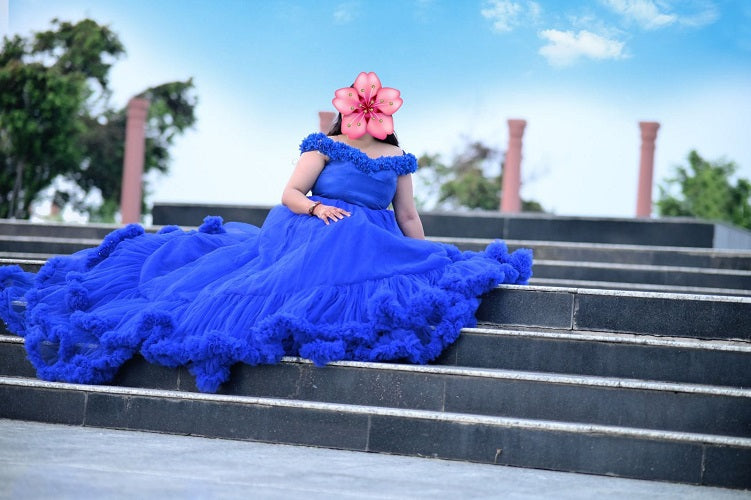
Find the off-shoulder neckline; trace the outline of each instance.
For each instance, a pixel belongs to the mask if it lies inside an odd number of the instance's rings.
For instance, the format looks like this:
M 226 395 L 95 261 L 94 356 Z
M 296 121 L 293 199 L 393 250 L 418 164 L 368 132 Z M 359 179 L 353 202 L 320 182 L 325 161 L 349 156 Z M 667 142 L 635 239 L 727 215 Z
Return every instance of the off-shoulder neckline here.
M 370 172 L 385 170 L 393 170 L 400 175 L 417 171 L 417 161 L 414 155 L 407 153 L 400 155 L 386 155 L 375 158 L 369 156 L 361 150 L 344 142 L 335 140 L 323 133 L 319 132 L 308 135 L 302 142 L 300 146 L 300 152 L 316 150 L 322 153 L 331 159 L 352 161 L 361 171 Z

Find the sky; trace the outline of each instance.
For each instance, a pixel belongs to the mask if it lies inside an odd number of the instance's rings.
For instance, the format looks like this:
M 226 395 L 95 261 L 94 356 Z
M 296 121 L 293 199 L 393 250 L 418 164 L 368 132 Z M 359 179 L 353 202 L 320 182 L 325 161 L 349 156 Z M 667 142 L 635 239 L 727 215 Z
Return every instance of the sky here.
M 73 21 L 89 17 L 115 31 L 128 51 L 111 70 L 112 104 L 120 107 L 141 90 L 164 82 L 193 78 L 198 98 L 197 125 L 176 141 L 169 175 L 151 178 L 150 201 L 275 205 L 299 155 L 298 144 L 309 133 L 318 131 L 318 111 L 331 111 L 335 89 L 349 85 L 361 71 L 376 71 L 384 86 L 400 89 L 404 103 L 393 119 L 402 148 L 415 155 L 439 153 L 448 161 L 469 141 L 479 140 L 505 151 L 508 141 L 507 119 L 527 120 L 523 141 L 522 198 L 539 201 L 547 210 L 559 215 L 632 217 L 635 213 L 640 149 L 639 120 L 660 122 L 655 155 L 654 191 L 695 148 L 704 158 L 733 160 L 740 165 L 738 176 L 751 178 L 751 0 L 587 0 L 583 1 L 471 0 L 79 0 L 0 0 L 0 31 L 23 35 L 49 28 L 51 18 Z M 417 197 L 428 198 L 418 185 Z

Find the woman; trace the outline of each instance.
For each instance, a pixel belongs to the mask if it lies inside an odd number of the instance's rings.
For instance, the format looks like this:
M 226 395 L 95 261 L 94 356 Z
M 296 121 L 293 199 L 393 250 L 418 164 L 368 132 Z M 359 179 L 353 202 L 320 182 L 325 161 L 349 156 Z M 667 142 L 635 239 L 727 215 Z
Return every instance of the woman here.
M 271 210 L 262 228 L 240 223 L 224 223 L 217 217 L 207 217 L 198 231 L 185 232 L 171 225 L 152 235 L 134 224 L 110 233 L 99 247 L 52 259 L 34 276 L 15 266 L 0 268 L 0 315 L 12 330 L 25 337 L 27 352 L 41 379 L 100 384 L 111 380 L 120 366 L 138 352 L 149 361 L 172 367 L 186 365 L 195 376 L 199 390 L 213 392 L 229 377 L 229 368 L 238 361 L 249 364 L 278 363 L 284 355 L 301 356 L 320 364 L 340 360 L 429 362 L 458 337 L 461 328 L 474 325 L 480 296 L 500 283 L 526 283 L 531 273 L 531 251 L 525 250 L 509 255 L 503 242 L 492 243 L 485 252 L 461 252 L 453 246 L 426 241 L 413 201 L 411 175 L 417 168 L 416 158 L 399 149 L 390 116 L 402 105 L 398 90 L 382 88 L 375 73 L 361 73 L 353 86 L 337 90 L 334 105 L 342 113 L 329 135 L 312 134 L 302 141 L 300 159 L 282 195 L 283 204 Z M 25 312 L 13 308 L 20 300 L 26 302 Z

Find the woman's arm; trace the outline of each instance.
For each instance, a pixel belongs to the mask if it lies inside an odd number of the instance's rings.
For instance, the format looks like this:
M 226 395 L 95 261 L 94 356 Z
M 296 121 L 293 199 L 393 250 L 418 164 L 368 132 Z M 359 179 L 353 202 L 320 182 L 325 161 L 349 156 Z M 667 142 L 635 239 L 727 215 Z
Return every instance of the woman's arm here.
M 412 179 L 411 174 L 398 176 L 396 193 L 392 202 L 397 222 L 403 234 L 406 236 L 418 239 L 425 239 L 423 227 L 418 213 L 414 201 Z
M 302 154 L 282 194 L 282 203 L 295 213 L 300 214 L 310 214 L 309 210 L 314 207 L 312 214 L 321 219 L 328 225 L 330 220 L 335 222 L 352 214 L 340 208 L 321 204 L 316 204 L 306 196 L 325 166 L 325 157 L 317 151 L 310 151 Z

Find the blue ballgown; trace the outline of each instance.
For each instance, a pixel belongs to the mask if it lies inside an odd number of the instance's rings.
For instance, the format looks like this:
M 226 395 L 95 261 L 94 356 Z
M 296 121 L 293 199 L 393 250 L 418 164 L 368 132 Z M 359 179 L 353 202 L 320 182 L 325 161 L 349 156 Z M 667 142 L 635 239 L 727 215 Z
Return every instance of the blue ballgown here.
M 345 209 L 353 215 L 328 226 L 316 217 L 296 214 L 283 205 L 272 208 L 262 228 L 208 216 L 197 230 L 185 231 L 169 225 L 154 235 L 133 224 L 110 233 L 98 247 L 50 259 L 35 276 L 14 265 L 0 268 L 0 316 L 12 331 L 24 337 L 28 356 L 42 379 L 83 383 L 107 383 L 122 364 L 139 352 L 147 361 L 171 367 L 188 366 L 201 391 L 214 392 L 228 379 L 232 364 L 277 364 L 283 356 L 302 356 L 320 365 L 339 360 L 384 361 L 428 363 L 458 338 L 461 328 L 476 325 L 474 315 L 482 295 L 501 283 L 526 284 L 531 274 L 531 250 L 518 250 L 511 255 L 502 241 L 493 242 L 484 252 L 460 251 L 455 246 L 404 237 L 388 207 L 394 196 L 398 176 L 416 171 L 417 161 L 411 154 L 373 159 L 356 149 L 319 133 L 305 138 L 300 151 L 318 151 L 329 158 L 309 197 Z M 20 300 L 27 302 L 25 311 L 13 306 Z

